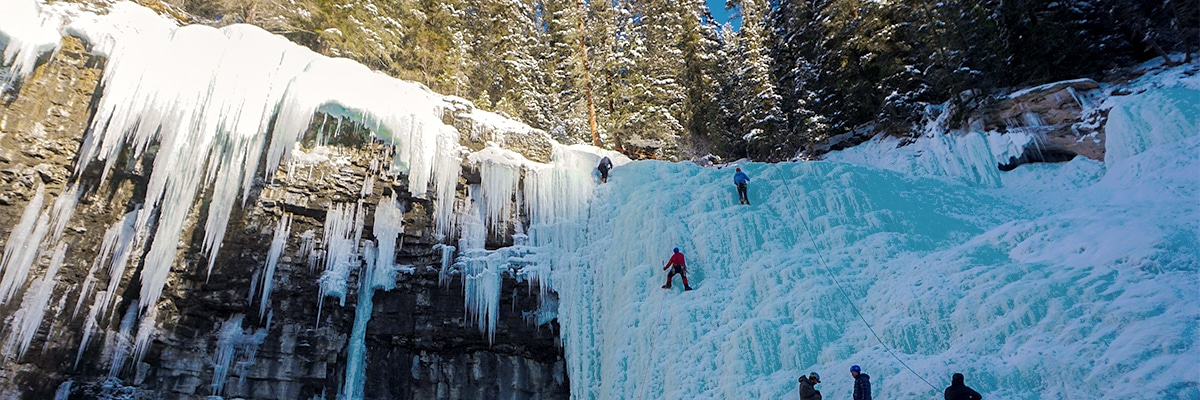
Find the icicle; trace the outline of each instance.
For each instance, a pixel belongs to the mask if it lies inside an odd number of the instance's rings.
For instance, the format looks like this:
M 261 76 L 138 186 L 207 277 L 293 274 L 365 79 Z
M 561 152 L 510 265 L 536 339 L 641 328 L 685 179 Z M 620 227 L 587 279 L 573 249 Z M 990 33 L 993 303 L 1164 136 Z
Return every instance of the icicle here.
M 82 330 L 82 336 L 75 361 L 72 368 L 77 368 L 88 345 L 92 336 L 96 330 L 98 325 L 98 314 L 105 308 L 106 304 L 102 303 L 100 299 L 107 297 L 107 293 L 103 292 L 97 294 L 97 301 L 90 306 L 88 314 L 85 318 Z
M 457 144 L 457 134 L 443 133 L 438 136 L 438 153 L 435 166 L 434 177 L 437 190 L 436 194 L 434 223 L 437 229 L 436 234 L 438 240 L 447 240 L 455 228 L 453 219 L 457 185 L 461 174 L 461 158 Z
M 291 213 L 286 213 L 280 220 L 276 228 L 271 245 L 268 252 L 267 258 L 262 275 L 262 295 L 260 303 L 260 320 L 266 316 L 266 309 L 270 303 L 269 299 L 273 286 L 273 279 L 278 261 L 286 245 L 286 242 L 290 232 L 292 217 Z
M 244 314 L 236 314 L 222 323 L 217 330 L 217 346 L 215 353 L 213 379 L 211 384 L 212 396 L 220 396 L 223 391 L 225 383 L 230 372 L 236 370 L 239 377 L 239 386 L 243 381 L 248 367 L 254 365 L 258 348 L 264 341 L 267 335 L 267 330 L 262 328 L 252 331 L 243 330 L 242 325 Z
M 303 232 L 300 236 L 301 240 L 300 255 L 305 258 L 310 272 L 315 270 L 316 267 L 320 260 L 320 252 L 318 248 L 318 244 L 315 238 L 315 231 L 310 229 Z
M 134 253 L 134 245 L 139 240 L 135 225 L 141 213 L 140 209 L 135 209 L 124 216 L 120 224 L 121 228 L 111 259 L 111 264 L 109 270 L 109 281 L 108 288 L 101 297 L 96 300 L 100 308 L 97 316 L 103 316 L 108 314 L 107 309 L 116 303 L 116 295 L 119 291 L 120 284 L 130 259 Z
M 16 360 L 23 357 L 39 327 L 57 282 L 57 274 L 63 262 L 67 249 L 67 244 L 61 243 L 57 247 L 52 257 L 51 263 L 44 276 L 32 284 L 23 299 L 20 309 L 14 313 L 10 323 L 9 334 L 5 344 L 5 354 L 11 355 L 16 354 Z
M 56 198 L 51 210 L 51 224 L 53 228 L 50 241 L 57 242 L 61 237 L 69 220 L 74 213 L 79 199 L 79 191 L 77 185 L 72 185 Z
M 374 191 L 374 186 L 375 180 L 374 176 L 369 176 L 365 178 L 359 194 L 361 198 L 365 198 L 371 195 Z
M 136 216 L 136 211 L 126 214 L 121 223 L 112 226 L 106 231 L 100 247 L 95 257 L 79 296 L 73 313 L 72 318 L 77 316 L 84 302 L 88 297 L 98 278 L 94 275 L 112 258 L 112 265 L 128 261 L 119 259 L 128 254 L 127 241 L 131 239 L 133 223 Z M 122 264 L 120 269 L 123 274 L 124 267 Z M 111 281 L 110 288 L 115 288 Z
M 489 230 L 494 233 L 500 233 L 505 232 L 504 223 L 512 219 L 513 195 L 519 183 L 519 170 L 514 166 L 501 163 L 491 159 L 486 159 L 480 163 L 481 183 L 481 191 L 485 205 L 484 220 Z
M 122 28 L 147 19 L 137 7 L 117 4 L 108 16 L 72 26 L 86 38 L 103 38 L 100 51 L 107 51 L 110 59 L 105 72 L 104 90 L 92 127 L 82 148 L 78 167 L 81 172 L 91 160 L 108 160 L 103 176 L 105 180 L 119 151 L 128 145 L 136 158 L 154 141 L 159 144 L 143 204 L 152 205 L 137 228 L 145 229 L 152 214 L 160 218 L 142 275 L 142 308 L 155 304 L 173 264 L 179 237 L 188 213 L 202 187 L 213 187 L 202 250 L 208 254 L 210 272 L 240 187 L 245 202 L 266 140 L 265 135 L 275 107 L 283 95 L 287 81 L 318 55 L 254 27 L 235 25 L 219 29 L 195 25 L 178 28 L 150 24 L 131 32 Z M 237 67 L 229 68 L 229 63 L 238 63 Z
M 38 249 L 49 227 L 49 214 L 41 212 L 44 199 L 44 185 L 40 185 L 34 196 L 24 210 L 21 218 L 10 234 L 5 248 L 3 260 L 0 264 L 0 270 L 3 270 L 3 276 L 0 280 L 0 304 L 4 304 L 11 300 L 17 291 L 25 282 L 31 267 L 36 260 Z
M 11 0 L 4 3 L 4 12 L 0 14 L 0 37 L 6 38 L 3 56 L 0 60 L 0 65 L 10 65 L 15 72 L 6 81 L 0 81 L 0 90 L 32 72 L 39 57 L 46 52 L 57 52 L 61 45 L 61 36 L 58 31 L 62 17 L 51 13 L 44 13 L 39 3 L 33 0 Z

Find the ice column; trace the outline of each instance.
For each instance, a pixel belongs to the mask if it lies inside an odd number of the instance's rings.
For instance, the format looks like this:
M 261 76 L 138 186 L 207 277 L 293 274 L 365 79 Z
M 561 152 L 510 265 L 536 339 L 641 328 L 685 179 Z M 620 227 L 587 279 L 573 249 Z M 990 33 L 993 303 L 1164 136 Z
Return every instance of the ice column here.
M 483 211 L 478 201 L 478 187 L 473 185 L 469 189 L 470 203 L 468 207 L 471 213 L 463 215 L 460 224 L 462 230 L 459 243 L 460 254 L 454 265 L 461 271 L 465 303 L 464 309 L 490 341 L 494 340 L 494 330 L 498 315 L 498 307 L 501 278 L 500 268 L 508 265 L 497 254 L 487 251 L 484 246 L 487 230 L 480 215 Z
M 213 396 L 220 396 L 230 371 L 236 371 L 239 377 L 239 385 L 243 380 L 248 367 L 254 365 L 258 348 L 264 341 L 267 335 L 267 329 L 261 328 L 251 331 L 243 331 L 242 324 L 245 314 L 236 314 L 220 325 L 215 353 L 213 380 L 211 386 Z
M 586 220 L 587 207 L 596 185 L 592 173 L 600 157 L 579 147 L 571 146 L 555 146 L 552 155 L 552 163 L 549 167 L 528 168 L 524 186 L 524 207 L 530 221 L 529 233 L 531 245 L 538 248 L 552 244 L 561 248 L 576 248 L 584 244 L 584 227 L 580 224 Z M 550 263 L 543 263 L 524 272 L 539 284 L 540 299 L 546 299 L 549 291 L 551 271 Z
M 365 243 L 363 252 L 367 260 L 359 276 L 358 301 L 355 311 L 355 317 L 347 352 L 347 366 L 345 383 L 338 399 L 349 400 L 358 400 L 363 398 L 363 387 L 365 383 L 366 353 L 365 334 L 373 309 L 373 295 L 375 291 L 381 289 L 386 291 L 394 288 L 397 270 L 394 262 L 397 249 L 397 240 L 403 232 L 403 211 L 397 206 L 396 195 L 393 191 L 392 196 L 380 202 L 375 212 L 374 229 L 375 238 L 379 243 L 377 247 L 369 241 Z
M 333 206 L 328 210 L 324 224 L 324 240 L 326 248 L 325 270 L 320 278 L 321 296 L 320 303 L 327 296 L 337 297 L 340 305 L 345 306 L 346 288 L 351 269 L 359 266 L 360 262 L 358 250 L 364 224 L 363 211 L 361 205 L 349 204 L 341 204 Z
M 134 339 L 133 352 L 135 363 L 140 363 L 143 359 L 153 338 L 157 333 L 157 327 L 156 327 L 158 308 L 157 306 L 149 306 L 142 316 L 137 329 L 137 333 Z
M 1181 141 L 1200 132 L 1200 114 L 1195 111 L 1200 108 L 1200 90 L 1183 87 L 1160 88 L 1131 96 L 1113 96 L 1104 103 L 1111 107 L 1105 127 L 1106 137 L 1104 163 L 1109 164 L 1131 157 L 1157 145 Z
M 108 379 L 115 379 L 119 374 L 125 363 L 132 351 L 133 341 L 133 331 L 137 322 L 138 311 L 139 309 L 138 301 L 134 300 L 128 307 L 124 316 L 122 319 L 112 344 L 112 348 L 107 353 L 112 354 L 110 369 L 108 375 Z
M 440 249 L 442 255 L 441 266 L 439 270 L 439 286 L 444 287 L 448 287 L 452 279 L 451 275 L 453 255 L 456 248 L 449 245 L 439 244 L 435 246 L 435 250 Z
M 71 387 L 73 382 L 72 380 L 67 380 L 61 384 L 57 389 L 55 395 L 54 400 L 69 400 L 70 392 Z

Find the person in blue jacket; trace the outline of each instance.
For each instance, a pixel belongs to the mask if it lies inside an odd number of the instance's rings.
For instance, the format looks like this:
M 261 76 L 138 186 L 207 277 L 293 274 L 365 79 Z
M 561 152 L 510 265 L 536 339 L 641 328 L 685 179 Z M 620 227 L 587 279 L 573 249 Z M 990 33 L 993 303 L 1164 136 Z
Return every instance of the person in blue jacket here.
M 609 157 L 606 156 L 601 159 L 597 169 L 600 173 L 601 181 L 602 183 L 606 183 L 608 176 L 610 170 L 612 169 L 613 165 Z
M 850 369 L 851 374 L 855 381 L 853 387 L 852 400 L 872 400 L 870 382 L 870 377 L 866 374 L 861 372 L 861 367 L 858 365 L 852 365 Z
M 734 182 L 737 188 L 739 199 L 741 204 L 750 205 L 747 194 L 747 184 L 750 180 L 746 174 L 739 168 L 737 168 L 734 177 Z

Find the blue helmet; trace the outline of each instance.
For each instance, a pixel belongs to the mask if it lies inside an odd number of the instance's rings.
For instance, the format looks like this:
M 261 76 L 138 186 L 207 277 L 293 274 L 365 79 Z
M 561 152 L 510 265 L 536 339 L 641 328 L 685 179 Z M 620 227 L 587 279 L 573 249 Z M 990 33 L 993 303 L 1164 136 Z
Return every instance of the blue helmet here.
M 858 365 L 853 365 L 850 367 L 850 371 L 855 372 L 859 372 L 861 371 L 861 367 Z
M 675 253 L 679 253 L 680 251 L 681 250 L 677 247 L 673 249 L 674 254 Z

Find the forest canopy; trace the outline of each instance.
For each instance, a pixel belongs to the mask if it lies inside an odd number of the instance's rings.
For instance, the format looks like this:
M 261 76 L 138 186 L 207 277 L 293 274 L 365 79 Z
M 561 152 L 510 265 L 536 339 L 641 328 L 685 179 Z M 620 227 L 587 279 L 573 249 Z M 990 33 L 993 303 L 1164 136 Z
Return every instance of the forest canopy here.
M 727 7 L 742 16 L 740 30 L 715 22 L 703 0 L 299 0 L 182 0 L 183 9 L 223 20 L 259 24 L 327 55 L 348 57 L 400 78 L 421 82 L 438 92 L 471 100 L 480 108 L 501 112 L 548 132 L 559 142 L 593 144 L 626 152 L 636 157 L 685 158 L 714 154 L 724 157 L 782 161 L 819 142 L 864 128 L 899 136 L 912 135 L 930 106 L 945 103 L 978 104 L 997 90 L 1076 78 L 1119 79 L 1120 68 L 1159 57 L 1170 63 L 1188 62 L 1200 49 L 1200 0 L 1082 0 L 1073 2 L 1026 0 L 727 0 Z

